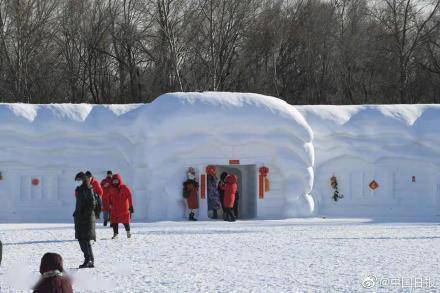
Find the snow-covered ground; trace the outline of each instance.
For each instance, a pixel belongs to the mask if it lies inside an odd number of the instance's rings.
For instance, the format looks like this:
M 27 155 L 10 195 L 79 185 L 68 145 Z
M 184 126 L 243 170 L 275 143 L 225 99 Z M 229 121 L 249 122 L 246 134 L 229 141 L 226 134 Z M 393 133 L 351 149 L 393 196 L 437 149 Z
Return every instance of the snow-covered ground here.
M 369 280 L 376 281 L 375 291 L 382 282 L 382 291 L 387 292 L 402 289 L 409 292 L 411 288 L 422 291 L 430 287 L 431 291 L 440 291 L 440 280 L 438 276 L 438 266 L 440 262 L 440 228 L 437 223 L 406 221 L 373 221 L 365 219 L 291 219 L 276 221 L 243 221 L 228 223 L 220 221 L 188 222 L 165 222 L 133 224 L 133 239 L 126 239 L 122 232 L 118 240 L 111 240 L 111 229 L 99 226 L 97 243 L 93 246 L 96 260 L 96 269 L 76 270 L 83 259 L 78 244 L 74 239 L 73 224 L 0 224 L 0 238 L 4 244 L 3 262 L 0 268 L 0 292 L 29 292 L 9 285 L 11 281 L 25 287 L 37 278 L 40 258 L 46 252 L 58 252 L 64 257 L 66 269 L 75 277 L 75 292 L 91 292 L 93 287 L 96 291 L 115 292 L 322 292 L 373 292 L 362 287 L 361 283 L 367 276 L 375 276 Z

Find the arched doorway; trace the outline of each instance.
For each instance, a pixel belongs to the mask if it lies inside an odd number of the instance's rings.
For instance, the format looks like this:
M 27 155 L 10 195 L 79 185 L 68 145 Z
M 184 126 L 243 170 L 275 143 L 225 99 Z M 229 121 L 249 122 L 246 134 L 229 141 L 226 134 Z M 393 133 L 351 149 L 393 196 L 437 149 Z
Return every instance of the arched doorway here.
M 216 175 L 218 179 L 223 172 L 236 175 L 238 179 L 239 207 L 239 219 L 252 219 L 257 217 L 257 169 L 256 165 L 215 165 L 216 169 Z

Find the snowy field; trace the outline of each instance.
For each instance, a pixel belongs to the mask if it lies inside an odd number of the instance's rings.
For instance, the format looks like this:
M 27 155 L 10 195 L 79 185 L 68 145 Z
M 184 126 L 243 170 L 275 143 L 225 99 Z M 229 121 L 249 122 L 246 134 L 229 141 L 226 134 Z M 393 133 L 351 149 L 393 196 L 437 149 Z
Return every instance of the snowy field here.
M 94 246 L 96 269 L 76 270 L 83 259 L 71 224 L 0 224 L 0 238 L 4 244 L 3 262 L 0 271 L 0 292 L 29 292 L 25 288 L 37 278 L 40 259 L 45 252 L 58 252 L 64 257 L 66 269 L 75 277 L 75 292 L 195 292 L 352 292 L 395 291 L 412 292 L 439 291 L 438 267 L 440 262 L 440 227 L 436 222 L 374 221 L 362 219 L 291 219 L 278 221 L 243 221 L 232 223 L 219 221 L 193 222 L 166 222 L 133 224 L 133 239 L 126 239 L 122 230 L 118 240 L 109 240 L 112 234 L 111 229 L 98 226 L 98 242 Z M 367 276 L 375 276 L 368 280 L 375 282 L 375 287 L 367 290 L 360 285 Z M 11 279 L 16 287 L 10 287 Z

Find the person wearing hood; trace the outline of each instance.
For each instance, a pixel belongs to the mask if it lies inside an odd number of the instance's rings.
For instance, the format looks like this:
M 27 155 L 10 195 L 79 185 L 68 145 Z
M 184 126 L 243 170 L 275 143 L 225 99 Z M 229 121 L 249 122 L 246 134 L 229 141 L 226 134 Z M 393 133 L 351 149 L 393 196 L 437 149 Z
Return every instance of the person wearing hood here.
M 118 228 L 120 222 L 124 225 L 127 234 L 127 238 L 131 238 L 130 226 L 131 216 L 134 212 L 132 197 L 132 193 L 129 187 L 122 181 L 122 176 L 118 174 L 114 174 L 112 177 L 112 186 L 109 192 L 110 196 L 110 203 L 111 213 L 110 220 L 113 230 L 114 234 L 112 239 L 116 239 L 118 236 Z
M 194 210 L 198 209 L 199 208 L 198 199 L 198 191 L 199 185 L 197 181 L 196 182 L 195 170 L 192 168 L 190 168 L 187 173 L 187 179 L 183 184 L 183 197 L 186 199 L 187 205 L 189 212 L 189 220 L 192 221 L 197 221 Z
M 238 183 L 237 176 L 233 174 L 231 174 L 226 177 L 225 189 L 224 194 L 224 199 L 225 217 L 225 221 L 229 221 L 231 222 L 235 221 L 235 217 L 233 211 L 234 204 L 235 202 L 235 198 L 238 188 L 237 181 Z
M 213 215 L 212 218 L 217 220 L 218 216 L 218 210 L 222 208 L 220 197 L 220 195 L 217 184 L 217 179 L 215 175 L 215 171 L 211 171 L 211 173 L 208 173 L 207 178 L 207 187 L 208 207 L 208 211 L 212 211 Z
M 103 223 L 104 226 L 107 226 L 107 224 L 110 219 L 110 212 L 111 214 L 110 207 L 110 192 L 112 185 L 112 175 L 113 177 L 112 171 L 108 170 L 107 173 L 106 177 L 101 181 L 101 186 L 103 191 L 102 200 Z
M 34 293 L 73 293 L 72 284 L 71 280 L 65 274 L 63 266 L 63 260 L 60 254 L 54 253 L 45 253 L 41 260 L 40 269 L 41 278 L 34 287 L 33 290 Z
M 86 176 L 82 171 L 75 176 L 75 181 L 78 183 L 75 191 L 76 197 L 76 205 L 74 213 L 75 233 L 75 237 L 79 242 L 80 247 L 84 255 L 84 263 L 78 267 L 80 268 L 94 268 L 94 258 L 91 244 L 91 240 L 96 241 L 95 220 L 96 197 L 94 193 L 93 188 L 88 182 L 89 182 Z

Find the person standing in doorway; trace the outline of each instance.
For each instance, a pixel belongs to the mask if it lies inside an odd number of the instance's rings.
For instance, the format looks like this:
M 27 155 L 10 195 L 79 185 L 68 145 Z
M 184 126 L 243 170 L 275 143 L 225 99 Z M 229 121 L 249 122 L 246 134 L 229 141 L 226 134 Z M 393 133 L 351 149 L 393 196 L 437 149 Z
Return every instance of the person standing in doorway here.
M 112 186 L 112 175 L 113 177 L 112 171 L 108 170 L 107 173 L 106 177 L 101 181 L 101 186 L 103 191 L 102 200 L 103 223 L 104 226 L 107 226 L 107 224 L 110 219 L 110 212 L 111 214 L 110 207 L 110 190 Z
M 132 193 L 130 189 L 123 181 L 121 175 L 115 173 L 112 177 L 112 186 L 110 190 L 110 204 L 111 212 L 110 219 L 112 228 L 114 233 L 112 239 L 116 239 L 118 236 L 118 229 L 119 223 L 123 224 L 125 228 L 127 234 L 127 238 L 131 238 L 130 225 L 131 217 L 134 212 L 132 197 Z
M 236 193 L 238 188 L 237 181 L 238 181 L 236 175 L 231 174 L 226 177 L 225 191 L 224 198 L 224 205 L 226 214 L 225 217 L 225 221 L 229 221 L 231 222 L 235 221 L 235 217 L 233 211 Z
M 226 177 L 229 175 L 225 172 L 222 172 L 221 177 L 220 175 L 220 180 L 218 184 L 218 189 L 220 196 L 220 200 L 222 208 L 223 214 L 223 218 L 225 218 L 226 212 L 224 206 L 224 194 L 226 182 Z
M 96 241 L 95 220 L 95 216 L 96 200 L 92 185 L 90 185 L 86 175 L 82 171 L 75 176 L 75 181 L 78 183 L 75 191 L 76 197 L 76 207 L 73 216 L 74 216 L 75 230 L 75 237 L 79 242 L 80 247 L 84 255 L 84 263 L 78 267 L 80 268 L 94 268 L 94 258 L 91 244 L 91 240 Z
M 195 210 L 199 209 L 198 198 L 198 191 L 199 185 L 197 181 L 196 180 L 195 172 L 194 168 L 189 168 L 188 172 L 187 173 L 187 179 L 183 184 L 183 195 L 186 200 L 188 209 L 189 211 L 189 220 L 192 221 L 198 221 L 195 217 Z
M 240 218 L 239 217 L 239 202 L 240 194 L 237 186 L 237 191 L 236 191 L 234 203 L 233 210 L 235 218 L 236 219 Z
M 207 186 L 208 206 L 208 210 L 213 212 L 212 213 L 212 218 L 217 220 L 218 216 L 218 210 L 222 208 L 219 190 L 218 191 L 217 179 L 215 175 L 215 168 L 214 170 L 207 174 Z

